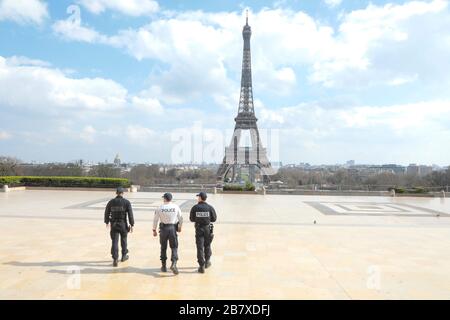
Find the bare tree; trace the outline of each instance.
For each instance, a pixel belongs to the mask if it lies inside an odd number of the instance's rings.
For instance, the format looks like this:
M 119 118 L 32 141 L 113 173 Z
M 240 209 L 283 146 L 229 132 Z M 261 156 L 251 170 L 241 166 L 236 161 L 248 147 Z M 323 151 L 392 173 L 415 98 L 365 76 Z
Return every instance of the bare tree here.
M 18 167 L 20 163 L 20 160 L 16 158 L 12 157 L 4 156 L 0 156 L 0 176 L 14 176 L 20 174 L 20 168 Z
M 156 183 L 160 183 L 164 181 L 164 174 L 160 171 L 160 167 L 157 165 L 146 165 L 143 164 L 132 167 L 129 173 L 125 173 L 125 177 L 131 180 L 134 184 L 143 185 L 148 185 Z
M 105 164 L 98 164 L 90 170 L 89 175 L 92 176 L 96 177 L 113 178 L 120 178 L 121 176 L 121 172 L 120 168 L 117 168 L 113 166 L 115 165 Z
M 69 163 L 67 164 L 50 164 L 28 165 L 20 165 L 21 170 L 24 175 L 31 176 L 83 176 L 83 171 L 82 167 L 78 164 Z

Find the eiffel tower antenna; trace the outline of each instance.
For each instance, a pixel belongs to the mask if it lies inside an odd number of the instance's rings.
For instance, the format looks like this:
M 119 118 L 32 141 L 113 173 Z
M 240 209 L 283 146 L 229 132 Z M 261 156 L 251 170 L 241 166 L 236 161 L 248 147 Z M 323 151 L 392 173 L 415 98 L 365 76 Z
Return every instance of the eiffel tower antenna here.
M 267 156 L 266 150 L 262 145 L 257 125 L 257 119 L 255 115 L 253 96 L 252 80 L 250 39 L 252 33 L 251 28 L 248 24 L 248 9 L 246 12 L 246 22 L 242 33 L 244 42 L 243 49 L 243 54 L 240 97 L 237 117 L 235 119 L 235 128 L 230 146 L 225 149 L 225 155 L 222 163 L 218 170 L 217 175 L 218 180 L 234 182 L 241 182 L 242 178 L 241 171 L 248 170 L 248 178 L 252 183 L 256 182 L 256 175 L 260 175 L 264 183 L 268 182 L 268 176 L 274 172 Z M 251 140 L 251 147 L 240 147 L 241 134 L 244 130 L 249 131 Z

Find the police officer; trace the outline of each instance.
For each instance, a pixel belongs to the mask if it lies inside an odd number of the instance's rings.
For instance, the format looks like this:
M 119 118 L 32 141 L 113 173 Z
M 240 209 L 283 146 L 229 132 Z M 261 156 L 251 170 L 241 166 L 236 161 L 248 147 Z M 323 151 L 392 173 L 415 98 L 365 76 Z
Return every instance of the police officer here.
M 108 202 L 105 210 L 104 221 L 107 228 L 110 223 L 110 234 L 112 242 L 111 254 L 113 259 L 113 266 L 118 267 L 118 247 L 119 235 L 121 242 L 122 256 L 121 261 L 123 262 L 129 259 L 127 245 L 127 238 L 128 232 L 133 232 L 134 220 L 131 202 L 123 198 L 124 189 L 120 187 L 116 191 L 116 197 Z M 127 216 L 129 220 L 130 226 L 128 225 Z
M 195 223 L 195 232 L 197 251 L 197 260 L 199 265 L 198 272 L 200 273 L 204 273 L 206 268 L 210 267 L 211 265 L 210 259 L 212 254 L 211 248 L 211 244 L 213 237 L 213 227 L 212 222 L 216 222 L 217 216 L 213 207 L 206 202 L 207 196 L 206 192 L 200 192 L 197 196 L 198 204 L 193 206 L 190 212 L 190 221 Z
M 156 229 L 160 220 L 159 228 L 161 251 L 160 257 L 162 265 L 160 270 L 163 272 L 167 272 L 166 262 L 167 258 L 167 243 L 168 241 L 171 249 L 171 259 L 172 263 L 170 268 L 175 275 L 178 274 L 177 264 L 178 256 L 178 242 L 177 231 L 181 233 L 181 229 L 183 221 L 181 210 L 177 204 L 171 202 L 172 200 L 172 193 L 165 193 L 162 198 L 163 198 L 164 204 L 159 207 L 155 212 L 153 224 L 153 236 L 156 237 L 157 235 Z

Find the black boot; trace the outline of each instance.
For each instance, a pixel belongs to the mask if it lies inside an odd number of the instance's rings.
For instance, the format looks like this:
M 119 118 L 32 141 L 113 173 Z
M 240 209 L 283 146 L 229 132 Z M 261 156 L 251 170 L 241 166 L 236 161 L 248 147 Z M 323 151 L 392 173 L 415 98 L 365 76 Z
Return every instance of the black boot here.
M 127 255 L 123 256 L 122 255 L 121 262 L 124 262 L 128 260 L 129 258 L 129 256 Z
M 179 272 L 177 268 L 177 264 L 176 266 L 177 262 L 176 261 L 172 261 L 172 264 L 170 268 L 175 275 L 177 275 Z
M 113 262 L 113 267 L 117 267 L 118 265 L 118 259 L 114 259 Z
M 166 261 L 162 261 L 161 271 L 163 272 L 167 272 Z
M 204 265 L 200 265 L 198 269 L 198 272 L 201 273 L 205 273 L 205 266 Z
M 210 260 L 207 260 L 205 264 L 205 268 L 209 268 L 211 265 L 211 264 Z

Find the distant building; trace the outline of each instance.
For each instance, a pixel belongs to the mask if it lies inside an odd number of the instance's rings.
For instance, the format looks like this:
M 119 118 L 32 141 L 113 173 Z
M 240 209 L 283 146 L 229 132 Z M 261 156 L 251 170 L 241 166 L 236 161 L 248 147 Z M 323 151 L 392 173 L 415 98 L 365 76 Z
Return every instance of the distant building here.
M 419 166 L 416 164 L 409 164 L 406 171 L 407 175 L 414 176 L 418 176 L 419 174 Z
M 396 174 L 404 174 L 406 170 L 407 169 L 403 166 L 395 164 L 383 164 L 381 167 L 381 171 L 384 172 L 390 172 Z
M 349 167 L 355 166 L 355 160 L 350 160 L 346 162 L 346 166 Z
M 121 160 L 119 154 L 117 154 L 114 160 L 114 164 L 116 167 L 120 167 L 121 165 Z
M 413 176 L 425 176 L 433 172 L 433 168 L 432 166 L 420 165 L 414 164 L 410 164 L 407 168 L 407 174 Z
M 420 165 L 419 168 L 419 175 L 421 176 L 425 176 L 432 173 L 433 172 L 433 168 L 432 166 Z

